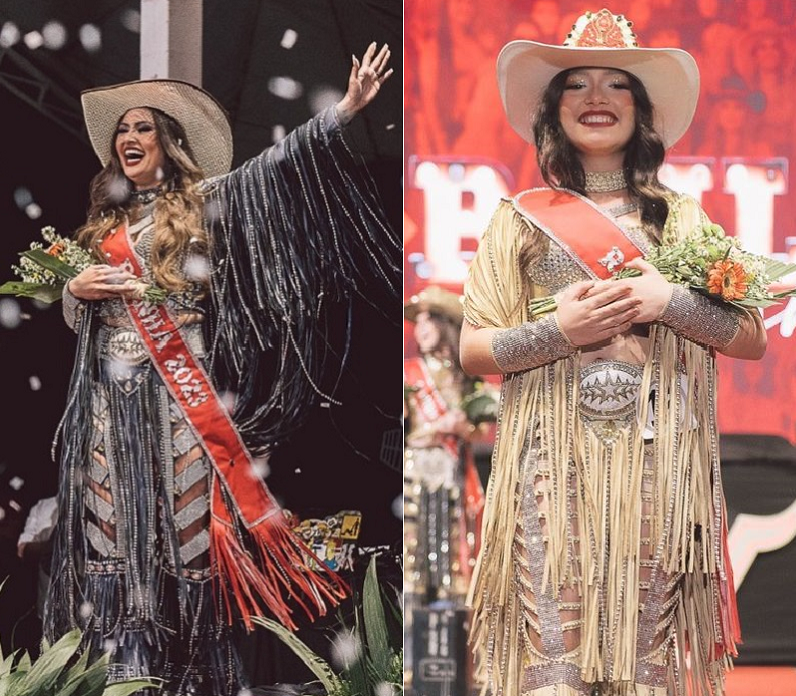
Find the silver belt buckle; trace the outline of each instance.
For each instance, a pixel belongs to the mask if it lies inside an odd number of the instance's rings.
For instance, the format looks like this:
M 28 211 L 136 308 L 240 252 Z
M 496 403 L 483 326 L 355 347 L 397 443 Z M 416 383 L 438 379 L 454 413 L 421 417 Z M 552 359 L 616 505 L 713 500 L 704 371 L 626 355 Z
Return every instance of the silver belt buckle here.
M 643 366 L 612 360 L 597 360 L 582 368 L 580 372 L 580 393 L 579 404 L 581 413 L 589 419 L 602 420 L 617 420 L 626 418 L 635 412 L 638 394 L 643 375 Z
M 149 358 L 148 350 L 134 328 L 127 327 L 111 328 L 107 341 L 107 354 L 109 358 L 131 365 L 138 365 L 146 362 Z

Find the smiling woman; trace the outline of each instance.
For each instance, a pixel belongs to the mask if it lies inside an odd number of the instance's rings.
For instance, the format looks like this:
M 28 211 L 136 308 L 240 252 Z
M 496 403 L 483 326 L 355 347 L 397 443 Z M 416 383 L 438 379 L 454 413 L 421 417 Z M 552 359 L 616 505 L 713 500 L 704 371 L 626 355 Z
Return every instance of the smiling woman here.
M 527 190 L 501 202 L 480 242 L 466 282 L 461 347 L 462 366 L 470 374 L 502 374 L 502 400 L 480 554 L 468 597 L 474 610 L 471 635 L 480 678 L 501 696 L 570 696 L 617 693 L 656 696 L 686 692 L 686 674 L 693 694 L 718 696 L 739 637 L 718 460 L 715 414 L 715 351 L 746 359 L 760 358 L 766 346 L 760 315 L 718 303 L 668 281 L 641 257 L 662 242 L 686 239 L 709 221 L 694 199 L 665 188 L 656 176 L 666 150 L 685 133 L 696 107 L 699 79 L 695 60 L 681 49 L 640 49 L 627 19 L 606 9 L 579 17 L 563 47 L 517 39 L 504 47 L 498 59 L 498 77 L 503 104 L 513 129 L 536 146 L 539 169 L 549 188 Z M 557 312 L 540 319 L 530 315 L 531 299 L 555 294 Z M 611 273 L 623 267 L 640 271 L 639 277 L 617 280 Z
M 51 641 L 77 627 L 83 629 L 84 649 L 95 655 L 110 649 L 110 680 L 149 675 L 164 678 L 164 692 L 173 696 L 236 696 L 247 683 L 232 637 L 233 621 L 252 629 L 253 619 L 267 614 L 294 630 L 303 616 L 321 616 L 347 596 L 346 583 L 313 554 L 297 534 L 263 479 L 273 450 L 306 420 L 311 406 L 336 403 L 350 335 L 339 338 L 331 306 L 348 313 L 354 300 L 384 295 L 398 301 L 400 243 L 388 223 L 367 171 L 347 143 L 343 127 L 374 99 L 389 76 L 389 48 L 371 43 L 361 60 L 354 58 L 344 97 L 258 156 L 231 170 L 233 135 L 225 111 L 212 96 L 194 85 L 174 80 L 145 80 L 89 90 L 82 95 L 86 127 L 103 169 L 92 181 L 89 217 L 75 238 L 97 261 L 68 282 L 63 292 L 65 321 L 78 333 L 78 351 L 61 428 L 61 468 L 51 581 L 45 609 L 45 632 Z M 135 294 L 140 279 L 163 290 L 167 299 L 157 304 Z
M 160 144 L 160 138 L 165 137 L 166 129 L 162 129 L 164 134 L 160 137 L 156 125 L 156 116 L 152 110 L 137 108 L 129 111 L 123 116 L 116 131 L 115 148 L 117 156 L 122 165 L 124 176 L 132 182 L 136 190 L 155 188 L 164 178 L 164 166 L 166 161 L 163 149 Z

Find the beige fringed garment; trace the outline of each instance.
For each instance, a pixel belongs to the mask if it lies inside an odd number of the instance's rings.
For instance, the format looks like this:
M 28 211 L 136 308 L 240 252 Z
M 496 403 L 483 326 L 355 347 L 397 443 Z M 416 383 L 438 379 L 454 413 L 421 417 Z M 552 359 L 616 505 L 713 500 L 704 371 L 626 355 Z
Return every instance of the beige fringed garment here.
M 467 599 L 473 610 L 471 640 L 476 657 L 476 677 L 493 696 L 570 696 L 589 693 L 596 682 L 605 685 L 602 693 L 642 696 L 684 694 L 688 678 L 693 696 L 722 695 L 724 671 L 732 665 L 728 655 L 717 655 L 714 644 L 722 644 L 719 578 L 725 578 L 721 531 L 724 521 L 715 420 L 715 362 L 712 353 L 658 325 L 653 325 L 639 395 L 655 392 L 655 399 L 637 398 L 635 419 L 606 436 L 578 414 L 580 354 L 505 378 L 483 528 L 483 546 Z M 482 240 L 465 287 L 465 317 L 478 327 L 511 327 L 530 320 L 522 284 L 532 282 L 519 271 L 518 256 L 530 228 L 511 200 L 502 201 Z M 695 200 L 685 196 L 672 196 L 663 239 L 680 239 L 706 218 Z M 643 424 L 654 421 L 654 435 L 645 441 Z M 548 294 L 537 286 L 530 295 Z

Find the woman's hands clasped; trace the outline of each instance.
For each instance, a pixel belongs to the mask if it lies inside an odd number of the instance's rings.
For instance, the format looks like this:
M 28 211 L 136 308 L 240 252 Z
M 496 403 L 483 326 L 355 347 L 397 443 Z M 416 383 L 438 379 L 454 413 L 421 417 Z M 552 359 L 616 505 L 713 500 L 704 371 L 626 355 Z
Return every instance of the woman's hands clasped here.
M 336 106 L 339 118 L 343 124 L 348 123 L 354 116 L 358 112 L 372 101 L 378 93 L 382 85 L 393 73 L 393 69 L 386 69 L 390 56 L 390 50 L 386 44 L 377 52 L 377 45 L 374 41 L 368 47 L 361 62 L 356 56 L 352 56 L 353 65 L 349 77 L 347 91 L 344 97 Z
M 68 282 L 68 291 L 77 298 L 83 300 L 99 300 L 120 297 L 132 297 L 137 289 L 131 284 L 138 280 L 136 276 L 122 268 L 106 265 L 99 264 L 89 266 Z
M 629 330 L 633 324 L 655 321 L 662 313 L 671 297 L 672 285 L 648 262 L 638 258 L 627 263 L 624 267 L 641 271 L 641 276 L 619 280 L 587 281 L 575 283 L 559 294 L 556 313 L 559 326 L 570 342 L 577 346 L 592 345 L 606 341 Z

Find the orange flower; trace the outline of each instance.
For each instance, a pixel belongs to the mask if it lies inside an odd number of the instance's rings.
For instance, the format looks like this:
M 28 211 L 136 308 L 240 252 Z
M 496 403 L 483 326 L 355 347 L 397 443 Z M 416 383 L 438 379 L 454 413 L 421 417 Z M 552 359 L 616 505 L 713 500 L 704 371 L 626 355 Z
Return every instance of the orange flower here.
M 739 263 L 728 260 L 716 261 L 708 271 L 708 291 L 713 294 L 720 294 L 724 300 L 729 301 L 741 299 L 745 297 L 747 289 L 747 278 L 743 266 Z
M 53 243 L 46 251 L 47 254 L 56 257 L 60 256 L 65 250 L 64 244 L 58 243 Z

